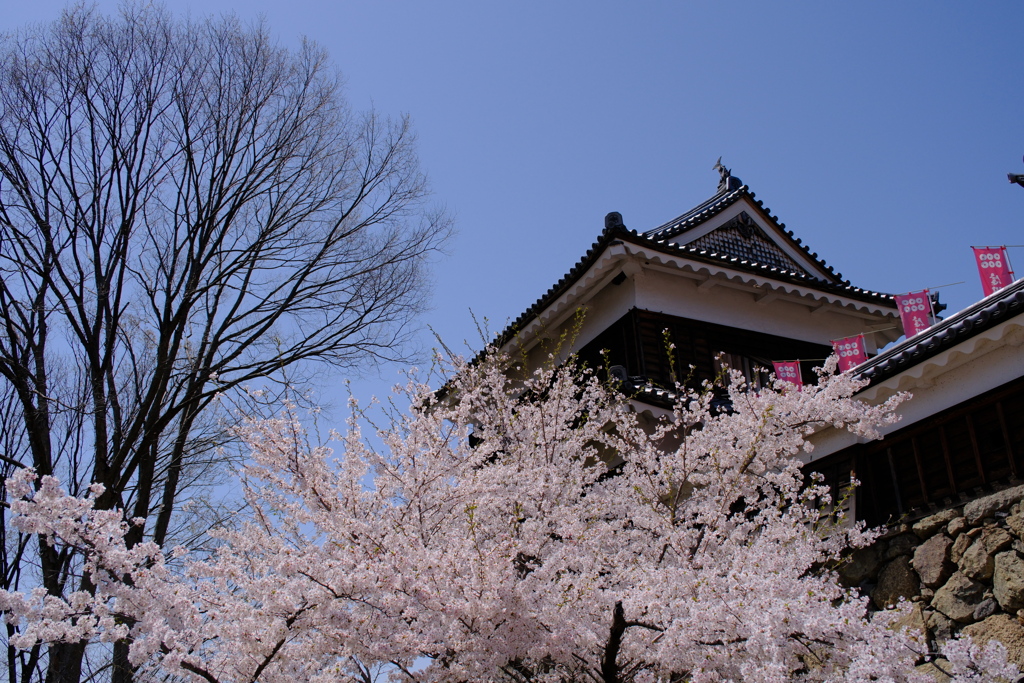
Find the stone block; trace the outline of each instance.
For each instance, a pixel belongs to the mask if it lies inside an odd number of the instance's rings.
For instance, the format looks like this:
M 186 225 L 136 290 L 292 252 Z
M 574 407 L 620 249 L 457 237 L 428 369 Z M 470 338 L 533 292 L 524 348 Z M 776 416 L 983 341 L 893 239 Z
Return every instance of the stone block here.
M 996 527 L 984 529 L 974 542 L 964 553 L 958 563 L 961 572 L 973 579 L 981 581 L 986 581 L 992 578 L 994 567 L 994 558 L 997 553 L 1005 549 L 1011 545 L 1013 538 L 1006 530 Z
M 961 516 L 951 520 L 947 526 L 947 534 L 954 539 L 960 535 L 968 526 L 966 520 Z
M 987 517 L 991 517 L 997 512 L 1008 508 L 1024 499 L 1024 485 L 1001 491 L 969 503 L 964 508 L 964 517 L 969 524 L 974 525 Z
M 997 554 L 995 558 L 993 580 L 994 588 L 993 593 L 1003 610 L 1013 614 L 1024 607 L 1024 560 L 1018 552 L 1013 550 Z
M 877 586 L 871 593 L 871 599 L 880 610 L 899 603 L 900 597 L 909 600 L 919 593 L 920 584 L 917 576 L 911 567 L 908 556 L 901 555 L 884 566 L 879 573 Z
M 880 565 L 880 559 L 878 549 L 874 546 L 869 546 L 855 551 L 838 567 L 838 572 L 841 582 L 848 587 L 859 586 L 865 581 L 876 578 Z
M 958 625 L 953 621 L 940 612 L 933 609 L 925 609 L 925 622 L 931 636 L 936 642 L 941 643 L 951 638 L 958 629 Z
M 928 651 L 928 641 L 929 633 L 926 621 L 924 610 L 920 603 L 916 603 L 911 608 L 904 616 L 894 622 L 891 627 L 895 630 L 905 629 L 914 635 L 909 636 L 914 645 L 922 651 Z
M 941 528 L 948 525 L 952 520 L 961 516 L 960 510 L 955 509 L 948 509 L 922 519 L 913 525 L 912 530 L 919 538 L 926 539 L 938 532 Z
M 920 577 L 923 584 L 931 589 L 937 587 L 946 581 L 955 569 L 955 565 L 950 559 L 950 552 L 954 541 L 944 534 L 939 534 L 933 536 L 916 548 L 913 558 L 913 566 Z
M 915 671 L 919 674 L 928 676 L 937 683 L 948 683 L 951 679 L 946 672 L 952 670 L 949 661 L 942 658 L 938 658 L 935 663 L 927 662 L 920 664 L 915 667 Z
M 999 640 L 1007 650 L 1009 660 L 1020 668 L 1024 668 L 1024 627 L 1019 624 L 1015 618 L 1005 614 L 998 614 L 989 617 L 982 621 L 968 626 L 963 629 L 962 633 L 969 636 L 977 643 L 982 644 L 994 639 Z
M 992 597 L 987 597 L 974 609 L 973 618 L 976 622 L 986 619 L 999 611 L 999 606 L 996 600 Z
M 985 586 L 958 571 L 954 573 L 944 585 L 936 591 L 932 604 L 934 608 L 953 620 L 960 623 L 972 623 L 975 609 L 984 599 Z
M 1019 539 L 1024 537 L 1024 516 L 1018 515 L 1010 515 L 1005 521 L 1006 526 L 1014 536 L 1015 536 Z
M 883 560 L 891 560 L 902 555 L 911 555 L 916 547 L 920 542 L 919 538 L 913 534 L 906 533 L 897 536 L 888 540 L 883 555 Z
M 970 546 L 974 539 L 968 534 L 962 532 L 956 539 L 951 549 L 950 556 L 951 561 L 958 564 L 964 553 Z

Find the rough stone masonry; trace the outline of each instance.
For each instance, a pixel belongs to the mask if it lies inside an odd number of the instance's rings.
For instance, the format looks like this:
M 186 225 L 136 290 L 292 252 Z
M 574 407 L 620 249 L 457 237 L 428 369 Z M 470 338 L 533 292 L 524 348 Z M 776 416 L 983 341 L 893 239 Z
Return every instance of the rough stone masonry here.
M 1024 671 L 1024 502 L 1024 486 L 1017 486 L 932 515 L 914 523 L 893 525 L 873 546 L 856 551 L 839 569 L 842 580 L 847 586 L 856 586 L 869 595 L 874 608 L 882 609 L 904 598 L 912 603 L 912 610 L 905 624 L 923 633 L 930 651 L 953 635 L 964 632 L 980 643 L 996 638 L 1008 649 L 1011 661 Z M 944 678 L 932 664 L 925 664 L 939 681 Z

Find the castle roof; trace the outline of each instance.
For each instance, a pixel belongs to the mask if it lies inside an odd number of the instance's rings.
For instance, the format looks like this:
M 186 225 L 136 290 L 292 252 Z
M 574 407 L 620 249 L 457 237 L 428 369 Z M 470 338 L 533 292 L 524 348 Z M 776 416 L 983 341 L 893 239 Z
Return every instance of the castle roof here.
M 797 287 L 867 304 L 895 311 L 895 296 L 854 286 L 810 250 L 769 211 L 747 186 L 734 183 L 719 190 L 716 195 L 665 224 L 644 232 L 628 229 L 617 214 L 609 214 L 605 228 L 588 250 L 573 267 L 499 334 L 494 343 L 498 348 L 505 345 L 579 281 L 612 245 L 626 244 L 641 248 L 646 252 L 679 258 L 697 265 L 706 264 L 753 276 L 755 280 Z M 732 207 L 735 214 L 731 219 L 712 221 Z

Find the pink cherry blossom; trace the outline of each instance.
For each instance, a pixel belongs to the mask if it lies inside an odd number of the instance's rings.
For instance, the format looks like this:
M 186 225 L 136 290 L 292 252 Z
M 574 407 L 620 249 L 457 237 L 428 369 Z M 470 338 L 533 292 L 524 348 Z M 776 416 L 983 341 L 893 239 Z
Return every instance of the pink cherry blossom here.
M 749 392 L 737 374 L 729 382 L 730 412 L 712 411 L 712 387 L 679 388 L 671 416 L 652 422 L 592 374 L 569 365 L 515 378 L 503 358 L 493 354 L 477 364 L 457 363 L 441 392 L 413 380 L 403 389 L 413 407 L 369 440 L 359 405 L 331 446 L 312 446 L 294 416 L 249 423 L 241 434 L 252 450 L 241 480 L 250 513 L 236 524 L 214 532 L 218 547 L 207 555 L 177 549 L 167 556 L 150 543 L 125 548 L 123 517 L 63 493 L 57 481 L 22 470 L 8 481 L 18 528 L 85 551 L 95 590 L 60 599 L 40 593 L 0 593 L 0 608 L 18 630 L 13 645 L 26 648 L 37 642 L 130 639 L 131 661 L 145 671 L 219 682 L 371 681 L 376 675 L 414 681 L 748 681 L 929 681 L 913 667 L 924 654 L 919 636 L 890 627 L 900 610 L 868 617 L 866 599 L 840 586 L 831 569 L 848 550 L 871 542 L 873 534 L 820 506 L 829 494 L 819 487 L 805 488 L 795 455 L 809 448 L 807 436 L 822 426 L 837 426 L 871 439 L 880 425 L 893 422 L 901 396 L 874 407 L 850 398 L 860 385 L 829 362 L 818 384 L 787 392 L 784 384 Z M 1016 674 L 998 645 L 983 648 L 954 640 L 945 653 L 954 681 L 1013 680 Z

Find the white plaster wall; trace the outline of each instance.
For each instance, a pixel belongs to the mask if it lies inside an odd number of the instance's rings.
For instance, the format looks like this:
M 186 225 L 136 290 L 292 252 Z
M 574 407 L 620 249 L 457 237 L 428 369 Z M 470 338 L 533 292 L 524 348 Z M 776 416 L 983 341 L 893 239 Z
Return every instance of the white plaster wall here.
M 832 340 L 870 331 L 871 323 L 881 324 L 886 322 L 881 316 L 875 321 L 866 320 L 863 316 L 848 315 L 839 305 L 813 313 L 809 302 L 781 297 L 762 303 L 756 302 L 756 296 L 762 293 L 757 289 L 741 290 L 724 283 L 700 290 L 698 281 L 660 271 L 645 269 L 637 284 L 637 306 L 643 309 L 811 342 L 828 345 Z M 870 350 L 874 349 L 872 335 L 866 335 Z
M 541 326 L 527 344 L 529 368 L 534 368 L 547 361 L 550 353 L 555 352 L 560 363 L 572 353 L 583 347 L 625 314 L 636 305 L 635 282 L 628 276 L 622 283 L 615 285 L 609 283 L 599 289 L 586 292 L 587 296 L 576 297 L 572 304 L 565 305 L 548 323 Z M 607 269 L 609 275 L 614 276 L 621 272 L 621 262 L 607 264 L 615 267 Z M 577 321 L 576 311 L 582 309 L 582 319 Z M 569 344 L 563 343 L 559 346 L 560 340 L 566 340 Z

